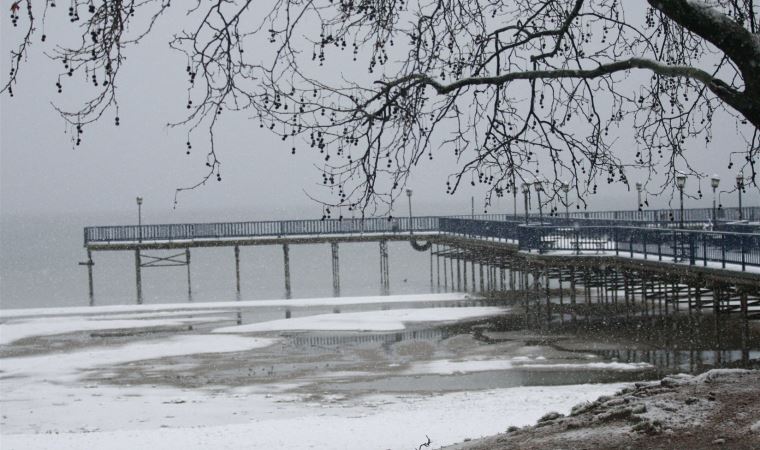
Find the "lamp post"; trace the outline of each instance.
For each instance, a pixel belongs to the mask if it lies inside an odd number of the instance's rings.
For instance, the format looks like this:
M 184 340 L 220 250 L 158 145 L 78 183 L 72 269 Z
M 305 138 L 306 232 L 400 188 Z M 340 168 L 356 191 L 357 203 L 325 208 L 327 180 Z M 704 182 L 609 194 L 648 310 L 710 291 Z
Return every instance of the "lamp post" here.
M 683 193 L 686 181 L 686 175 L 682 173 L 678 173 L 675 178 L 676 178 L 676 184 L 679 191 L 680 197 L 680 215 L 679 219 L 680 228 L 683 229 L 684 227 L 684 208 Z
M 406 194 L 408 198 L 409 214 L 409 226 L 410 234 L 412 234 L 412 228 L 413 230 L 412 221 L 412 204 L 411 200 L 412 194 L 413 193 L 411 189 L 406 189 Z
M 643 205 L 641 199 L 641 194 L 643 187 L 642 183 L 636 181 L 635 185 L 637 193 L 637 200 L 638 198 L 637 207 L 637 211 L 641 212 L 642 214 Z M 641 215 L 640 213 L 640 217 L 641 219 Z
M 563 182 L 562 185 L 562 190 L 564 191 L 565 197 L 565 201 L 566 219 L 570 220 L 569 219 L 569 207 L 568 194 L 570 189 L 570 185 L 567 183 Z
M 713 192 L 712 212 L 713 226 L 714 231 L 717 225 L 716 204 L 716 191 L 719 186 L 720 180 L 719 176 L 715 173 L 711 178 L 711 185 Z
M 525 214 L 525 224 L 528 225 L 529 223 L 529 203 L 528 198 L 530 190 L 530 188 L 528 184 L 523 182 L 522 187 L 522 192 L 524 196 Z
M 744 180 L 743 173 L 739 172 L 736 177 L 736 184 L 738 192 L 739 208 L 739 221 L 743 220 L 742 203 L 742 192 L 744 185 Z
M 138 230 L 139 242 L 142 242 L 142 234 L 141 221 L 142 223 L 141 216 L 141 206 L 143 202 L 143 198 L 141 196 L 137 196 L 136 198 L 136 202 L 138 207 Z
M 539 219 L 541 223 L 543 222 L 543 218 L 542 207 L 541 198 L 540 194 L 543 188 L 541 182 L 537 180 L 534 184 L 535 191 L 537 192 L 537 197 L 539 209 Z

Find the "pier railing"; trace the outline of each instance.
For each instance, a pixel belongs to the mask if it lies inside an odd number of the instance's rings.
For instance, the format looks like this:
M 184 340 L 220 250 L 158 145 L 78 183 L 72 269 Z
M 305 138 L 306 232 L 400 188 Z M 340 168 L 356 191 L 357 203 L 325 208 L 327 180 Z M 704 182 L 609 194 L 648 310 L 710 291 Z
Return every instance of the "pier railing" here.
M 569 215 L 571 219 L 597 219 L 663 223 L 668 222 L 680 222 L 680 208 L 662 209 L 636 211 L 630 210 L 582 212 L 571 212 Z M 738 207 L 729 207 L 716 209 L 715 213 L 717 221 L 735 221 L 740 220 L 740 215 L 743 220 L 756 221 L 760 220 L 760 207 L 741 207 L 741 215 Z M 690 208 L 684 209 L 683 216 L 684 222 L 711 222 L 713 218 L 713 208 Z
M 170 224 L 85 227 L 84 232 L 84 244 L 102 242 L 163 241 L 171 241 L 201 239 L 235 239 L 265 237 L 277 237 L 301 235 L 318 235 L 364 233 L 377 233 L 421 231 L 438 231 L 438 217 L 413 217 L 412 219 L 406 218 L 386 218 L 306 220 L 267 221 L 216 223 Z
M 438 231 L 440 216 L 422 216 L 416 217 L 345 219 L 264 221 L 176 224 L 126 225 L 85 227 L 84 232 L 84 243 L 146 241 L 252 238 L 258 237 L 327 234 L 426 231 Z M 678 211 L 668 210 L 576 212 L 568 214 L 545 215 L 529 214 L 530 223 L 540 222 L 544 224 L 560 226 L 572 226 L 579 222 L 584 226 L 644 226 L 674 228 L 679 226 Z M 684 228 L 703 228 L 710 223 L 711 208 L 684 210 Z M 449 216 L 449 218 L 470 219 L 491 222 L 523 223 L 525 216 L 520 214 L 517 218 L 512 214 L 490 214 L 486 215 Z M 725 222 L 739 217 L 738 208 L 724 208 L 718 211 L 719 229 L 730 228 Z M 760 207 L 747 207 L 742 209 L 744 218 L 748 220 L 760 220 Z M 741 229 L 742 225 L 735 225 L 730 231 Z M 489 229 L 500 225 L 490 224 Z M 492 232 L 483 228 L 484 233 Z
M 681 222 L 679 209 L 659 209 L 655 210 L 632 211 L 628 210 L 615 211 L 571 212 L 556 212 L 549 214 L 530 213 L 528 217 L 531 222 L 540 221 L 554 224 L 565 223 L 571 224 L 580 220 L 586 226 L 600 225 L 617 226 L 642 226 L 679 227 Z M 742 207 L 740 215 L 738 207 L 728 207 L 715 210 L 716 224 L 720 229 L 736 227 L 738 221 L 755 222 L 760 222 L 760 207 Z M 701 229 L 707 226 L 713 226 L 713 210 L 709 208 L 692 208 L 684 210 L 684 228 Z M 520 214 L 483 214 L 452 216 L 458 218 L 465 218 L 485 220 L 520 221 L 525 221 L 525 216 L 524 212 Z
M 454 218 L 441 218 L 439 223 L 441 232 L 451 233 L 470 237 L 504 241 L 517 244 L 520 250 L 550 254 L 605 255 L 674 262 L 723 268 L 730 264 L 745 270 L 750 266 L 760 267 L 760 233 L 748 233 L 723 232 L 651 227 L 603 226 L 581 226 L 578 221 L 572 226 L 534 224 L 526 225 L 515 221 L 507 222 Z
M 84 229 L 84 246 L 95 243 L 152 242 L 178 242 L 198 239 L 231 240 L 294 236 L 363 234 L 380 233 L 437 232 L 462 235 L 477 239 L 496 240 L 518 245 L 521 250 L 548 253 L 617 255 L 635 258 L 665 260 L 693 265 L 699 264 L 726 268 L 727 264 L 740 266 L 743 271 L 749 266 L 760 267 L 760 233 L 741 233 L 729 231 L 706 231 L 634 222 L 601 218 L 581 219 L 546 217 L 540 222 L 534 215 L 528 225 L 508 215 L 490 215 L 470 217 L 436 217 L 343 219 L 242 222 L 88 227 Z

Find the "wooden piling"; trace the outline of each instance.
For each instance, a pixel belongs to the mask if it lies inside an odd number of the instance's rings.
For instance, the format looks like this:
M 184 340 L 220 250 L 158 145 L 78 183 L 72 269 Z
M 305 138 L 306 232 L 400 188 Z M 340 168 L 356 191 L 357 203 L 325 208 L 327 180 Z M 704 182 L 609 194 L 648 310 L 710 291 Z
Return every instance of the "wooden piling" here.
M 190 264 L 191 260 L 190 252 L 189 248 L 186 248 L 185 251 L 186 262 L 187 276 L 188 301 L 191 302 L 192 300 L 191 276 Z
M 332 242 L 331 245 L 332 267 L 333 289 L 333 297 L 340 297 L 340 285 L 339 262 L 339 247 L 337 242 Z
M 235 245 L 234 248 L 235 265 L 236 283 L 236 299 L 239 300 L 241 299 L 241 294 L 240 271 L 240 249 L 238 245 Z
M 89 306 L 94 306 L 94 292 L 93 271 L 93 267 L 94 263 L 92 257 L 92 253 L 89 248 L 87 251 L 87 258 L 88 279 L 89 301 Z
M 139 248 L 135 250 L 135 262 L 136 284 L 137 304 L 143 304 L 142 284 L 141 275 L 141 267 L 142 267 L 140 250 Z
M 285 289 L 285 296 L 288 300 L 292 297 L 291 284 L 290 270 L 289 251 L 289 244 L 283 244 L 284 273 Z

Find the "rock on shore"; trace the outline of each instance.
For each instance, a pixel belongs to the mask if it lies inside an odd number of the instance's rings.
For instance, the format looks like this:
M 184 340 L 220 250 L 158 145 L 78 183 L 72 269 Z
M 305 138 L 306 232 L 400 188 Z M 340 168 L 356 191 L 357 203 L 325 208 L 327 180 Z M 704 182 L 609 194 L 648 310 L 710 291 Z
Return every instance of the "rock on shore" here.
M 501 434 L 456 445 L 448 448 L 473 450 L 498 449 L 517 449 L 680 448 L 698 449 L 705 448 L 760 449 L 760 370 L 715 369 L 696 376 L 682 374 L 670 376 L 656 382 L 638 383 L 610 397 L 601 397 L 594 402 L 577 405 L 568 416 L 549 412 L 534 426 L 510 429 Z

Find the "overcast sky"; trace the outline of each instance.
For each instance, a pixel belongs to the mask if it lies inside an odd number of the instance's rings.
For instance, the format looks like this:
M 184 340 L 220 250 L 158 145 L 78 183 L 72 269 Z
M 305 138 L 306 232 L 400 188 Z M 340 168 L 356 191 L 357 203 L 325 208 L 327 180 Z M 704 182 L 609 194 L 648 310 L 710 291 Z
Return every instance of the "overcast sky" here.
M 180 25 L 168 20 L 137 49 L 131 49 L 120 82 L 121 107 L 119 127 L 114 126 L 112 113 L 105 116 L 101 122 L 85 129 L 81 146 L 73 149 L 63 121 L 52 108 L 51 101 L 83 99 L 70 82 L 63 97 L 56 93 L 55 80 L 60 68 L 42 55 L 38 44 L 25 64 L 13 99 L 4 94 L 0 100 L 0 212 L 5 216 L 53 213 L 90 214 L 94 212 L 113 213 L 134 210 L 136 194 L 145 196 L 145 214 L 154 221 L 217 220 L 275 217 L 320 217 L 320 207 L 309 200 L 303 191 L 313 191 L 322 175 L 312 164 L 317 160 L 302 155 L 291 157 L 289 144 L 263 130 L 244 113 L 225 113 L 217 133 L 223 180 L 182 195 L 177 210 L 172 209 L 175 188 L 196 183 L 205 172 L 201 138 L 198 134 L 192 155 L 186 156 L 184 131 L 168 129 L 165 123 L 181 119 L 186 101 L 184 58 L 169 49 L 166 42 L 171 30 L 176 30 Z M 470 195 L 477 195 L 482 201 L 482 192 L 466 186 L 453 197 L 445 195 L 445 178 L 454 168 L 440 158 L 433 162 L 423 161 L 412 177 L 409 187 L 414 190 L 415 214 L 469 213 Z M 703 143 L 688 151 L 698 170 L 721 175 L 724 189 L 737 174 L 727 169 L 727 152 L 741 147 L 743 143 L 730 125 L 716 127 L 716 137 L 707 148 Z M 615 185 L 588 199 L 591 209 L 634 209 L 637 195 L 621 185 Z M 0 22 L 2 49 L 2 76 L 7 77 L 9 46 L 18 41 L 22 28 L 13 29 L 5 14 Z M 512 211 L 512 203 L 510 198 L 501 202 L 488 212 Z M 650 198 L 650 207 L 667 207 L 670 196 Z M 709 206 L 709 188 L 704 184 L 705 198 L 700 202 L 690 200 L 687 206 Z M 748 193 L 746 204 L 759 204 L 757 190 Z M 635 146 L 619 142 L 616 150 L 635 153 Z M 724 197 L 724 205 L 736 205 L 736 194 Z M 691 193 L 697 190 L 696 182 L 686 186 Z M 406 204 L 402 203 L 398 213 L 405 214 Z M 55 36 L 56 30 L 47 29 L 47 34 Z M 342 75 L 350 79 L 351 72 Z

